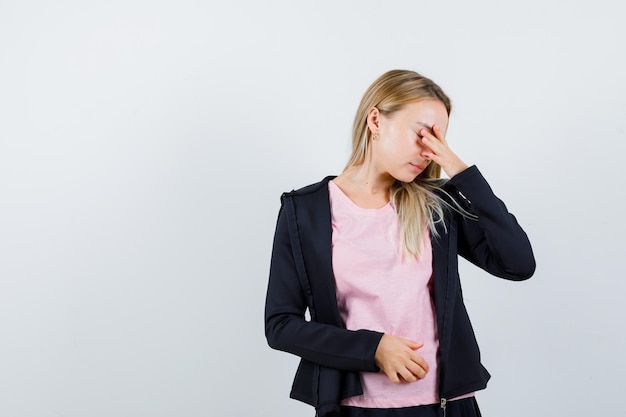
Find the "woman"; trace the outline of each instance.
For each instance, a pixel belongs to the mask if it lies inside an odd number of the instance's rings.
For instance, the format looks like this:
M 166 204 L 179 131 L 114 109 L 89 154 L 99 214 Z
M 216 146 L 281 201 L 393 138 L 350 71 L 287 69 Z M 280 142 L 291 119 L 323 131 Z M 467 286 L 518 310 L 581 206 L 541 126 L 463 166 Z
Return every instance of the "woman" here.
M 314 406 L 318 416 L 420 417 L 425 416 L 480 416 L 473 393 L 485 388 L 490 375 L 481 364 L 479 350 L 463 301 L 457 263 L 459 254 L 492 275 L 511 280 L 525 280 L 534 274 L 535 260 L 526 234 L 491 189 L 475 166 L 468 167 L 449 147 L 445 138 L 452 103 L 439 86 L 429 79 L 411 71 L 392 70 L 379 77 L 364 94 L 353 123 L 352 154 L 343 174 L 283 195 L 274 241 L 265 311 L 266 335 L 270 346 L 302 357 L 290 396 Z M 442 168 L 450 180 L 439 179 Z M 311 320 L 304 317 L 308 308 Z

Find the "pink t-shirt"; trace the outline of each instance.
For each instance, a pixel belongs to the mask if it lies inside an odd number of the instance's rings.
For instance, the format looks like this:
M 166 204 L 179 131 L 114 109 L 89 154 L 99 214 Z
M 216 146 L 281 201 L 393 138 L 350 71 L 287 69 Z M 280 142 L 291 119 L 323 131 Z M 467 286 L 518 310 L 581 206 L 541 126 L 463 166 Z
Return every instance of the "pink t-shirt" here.
M 369 408 L 394 408 L 438 403 L 437 353 L 438 343 L 435 313 L 430 290 L 432 271 L 432 250 L 429 234 L 425 233 L 422 243 L 420 257 L 405 254 L 402 247 L 398 218 L 394 208 L 390 203 L 379 209 L 365 209 L 358 206 L 344 194 L 332 180 L 329 185 L 332 220 L 332 258 L 339 312 L 346 328 L 351 330 L 368 329 L 406 338 L 425 345 L 416 351 L 429 363 L 429 371 L 425 378 L 415 382 L 395 384 L 390 381 L 384 372 L 373 373 L 361 372 L 363 395 L 344 399 L 341 404 Z

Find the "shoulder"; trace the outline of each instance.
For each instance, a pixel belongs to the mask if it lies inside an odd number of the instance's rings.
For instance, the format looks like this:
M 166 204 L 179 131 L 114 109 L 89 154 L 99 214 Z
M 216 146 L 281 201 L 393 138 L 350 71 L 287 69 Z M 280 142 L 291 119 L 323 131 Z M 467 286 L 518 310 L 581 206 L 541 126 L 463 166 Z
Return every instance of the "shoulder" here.
M 311 184 L 305 186 L 291 191 L 283 193 L 282 197 L 297 197 L 314 196 L 320 194 L 326 194 L 328 189 L 328 182 L 337 176 L 328 176 L 318 182 Z
M 330 224 L 330 207 L 328 183 L 335 176 L 328 176 L 317 183 L 311 184 L 289 192 L 283 193 L 281 197 L 281 207 L 286 210 L 287 216 L 297 222 L 298 228 L 309 231 L 319 230 L 326 223 Z

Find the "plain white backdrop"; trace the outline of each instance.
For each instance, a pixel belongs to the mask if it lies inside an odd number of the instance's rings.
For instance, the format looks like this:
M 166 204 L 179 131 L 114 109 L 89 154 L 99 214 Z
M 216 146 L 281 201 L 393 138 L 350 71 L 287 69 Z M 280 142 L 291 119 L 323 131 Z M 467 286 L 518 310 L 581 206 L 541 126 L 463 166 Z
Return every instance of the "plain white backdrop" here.
M 66 1 L 0 0 L 0 415 L 22 417 L 251 416 L 312 417 L 313 409 L 287 398 L 297 358 L 267 348 L 263 331 L 263 309 L 273 231 L 281 193 L 340 172 L 348 156 L 351 120 L 363 92 L 378 75 L 392 68 L 413 69 L 438 81 L 455 102 L 447 140 L 464 161 L 476 164 L 530 235 L 539 269 L 529 282 L 513 283 L 493 278 L 463 261 L 461 269 L 466 300 L 492 381 L 477 397 L 486 417 L 626 415 L 622 394 L 626 346 L 624 334 L 625 252 L 622 196 L 626 131 L 626 63 L 623 51 L 626 31 L 619 1 L 378 1 L 370 0 L 290 2 L 159 0 Z

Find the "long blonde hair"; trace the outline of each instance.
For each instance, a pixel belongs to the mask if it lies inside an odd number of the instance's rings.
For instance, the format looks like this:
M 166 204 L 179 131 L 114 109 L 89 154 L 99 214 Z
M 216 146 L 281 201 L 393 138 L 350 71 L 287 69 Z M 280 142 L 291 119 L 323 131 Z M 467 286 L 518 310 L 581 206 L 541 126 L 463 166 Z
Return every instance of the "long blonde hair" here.
M 431 80 L 413 71 L 403 70 L 392 70 L 385 73 L 372 83 L 363 96 L 354 119 L 352 135 L 352 153 L 345 169 L 364 163 L 370 144 L 372 134 L 367 124 L 368 112 L 375 106 L 382 115 L 389 116 L 401 109 L 407 104 L 426 99 L 434 99 L 443 103 L 449 116 L 451 109 L 451 101 L 441 88 Z M 390 191 L 391 200 L 397 212 L 401 228 L 401 237 L 405 250 L 409 253 L 419 256 L 426 225 L 432 234 L 438 234 L 434 224 L 443 219 L 443 207 L 445 203 L 435 192 L 441 189 L 443 182 L 440 178 L 441 174 L 441 167 L 432 161 L 413 181 L 408 183 L 396 181 Z

